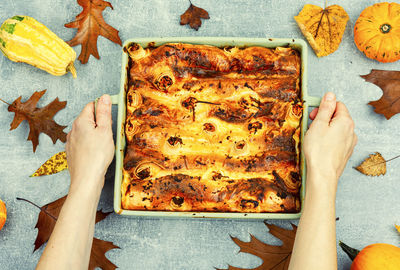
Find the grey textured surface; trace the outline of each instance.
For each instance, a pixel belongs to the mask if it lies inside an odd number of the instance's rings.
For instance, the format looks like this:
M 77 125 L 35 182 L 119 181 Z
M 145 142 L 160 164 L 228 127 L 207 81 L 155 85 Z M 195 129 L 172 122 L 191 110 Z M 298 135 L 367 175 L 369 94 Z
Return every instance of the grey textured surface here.
M 389 163 L 386 177 L 368 178 L 351 169 L 369 154 L 379 150 L 387 159 L 399 154 L 398 139 L 400 116 L 396 115 L 388 122 L 383 116 L 375 114 L 367 103 L 380 97 L 382 91 L 373 84 L 365 83 L 358 75 L 369 73 L 371 68 L 394 70 L 400 70 L 400 63 L 382 64 L 368 59 L 358 51 L 353 42 L 352 28 L 361 10 L 377 1 L 335 1 L 349 13 L 350 19 L 339 50 L 329 56 L 319 59 L 309 48 L 309 94 L 320 96 L 326 91 L 334 91 L 340 100 L 347 104 L 355 121 L 359 142 L 340 181 L 337 196 L 337 238 L 359 249 L 370 243 L 383 242 L 400 245 L 400 236 L 394 231 L 393 223 L 400 223 L 399 194 L 399 160 Z M 228 263 L 236 266 L 251 268 L 258 266 L 261 262 L 257 257 L 238 253 L 239 248 L 230 240 L 230 234 L 248 242 L 250 233 L 266 243 L 279 244 L 278 240 L 269 235 L 263 221 L 211 220 L 179 220 L 127 218 L 112 214 L 96 226 L 95 236 L 111 241 L 122 248 L 109 251 L 106 256 L 122 269 L 212 269 L 216 267 L 226 267 Z M 274 1 L 242 0 L 194 0 L 193 3 L 209 11 L 211 19 L 204 21 L 198 32 L 179 24 L 179 17 L 188 7 L 188 0 L 167 1 L 163 0 L 111 0 L 115 10 L 107 9 L 104 13 L 105 20 L 118 29 L 122 40 L 135 37 L 182 36 L 219 36 L 304 38 L 293 20 L 306 2 L 321 5 L 324 1 L 279 0 Z M 17 196 L 27 198 L 41 205 L 48 203 L 66 194 L 68 190 L 69 174 L 65 171 L 57 175 L 33 179 L 28 177 L 38 166 L 54 153 L 63 150 L 64 145 L 58 141 L 55 146 L 46 135 L 40 135 L 40 144 L 35 154 L 32 153 L 32 144 L 26 140 L 29 126 L 25 123 L 12 132 L 7 131 L 14 115 L 7 111 L 7 106 L 0 104 L 0 197 L 8 206 L 8 221 L 0 233 L 0 269 L 34 269 L 43 248 L 32 254 L 33 245 L 37 232 L 34 228 L 39 211 L 27 203 L 16 201 Z M 55 77 L 25 64 L 15 63 L 0 55 L 0 97 L 10 102 L 22 94 L 24 101 L 36 90 L 49 89 L 38 105 L 45 105 L 56 97 L 68 101 L 67 108 L 56 115 L 56 120 L 70 128 L 73 121 L 85 104 L 104 93 L 115 94 L 119 91 L 121 47 L 101 37 L 98 42 L 101 61 L 91 57 L 87 65 L 76 64 L 79 77 L 74 81 L 71 76 Z M 81 10 L 74 0 L 0 0 L 0 21 L 17 14 L 29 15 L 43 23 L 65 40 L 71 39 L 77 30 L 64 28 L 64 24 L 73 20 Z M 113 163 L 107 175 L 107 180 L 99 206 L 111 212 L 113 197 Z M 344 253 L 338 250 L 339 269 L 349 269 L 350 262 Z M 272 223 L 288 227 L 288 221 L 276 221 Z M 80 47 L 75 47 L 76 52 L 80 53 Z

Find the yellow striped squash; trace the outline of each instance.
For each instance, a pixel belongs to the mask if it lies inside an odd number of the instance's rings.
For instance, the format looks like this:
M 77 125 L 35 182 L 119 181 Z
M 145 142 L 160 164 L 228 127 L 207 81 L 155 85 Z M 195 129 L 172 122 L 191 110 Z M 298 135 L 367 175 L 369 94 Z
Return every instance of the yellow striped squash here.
M 61 76 L 70 71 L 75 79 L 76 77 L 76 71 L 73 63 L 76 58 L 76 52 L 66 43 L 44 25 L 37 21 L 33 18 L 28 16 L 15 16 L 6 20 L 0 27 L 0 49 L 6 57 L 15 62 L 24 62 L 46 71 L 52 75 Z

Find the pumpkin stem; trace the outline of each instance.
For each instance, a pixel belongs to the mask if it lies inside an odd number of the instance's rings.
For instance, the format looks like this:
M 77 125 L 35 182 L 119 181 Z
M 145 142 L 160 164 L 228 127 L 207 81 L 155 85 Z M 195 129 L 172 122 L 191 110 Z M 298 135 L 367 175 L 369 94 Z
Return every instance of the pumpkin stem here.
M 386 23 L 384 25 L 383 23 L 380 27 L 380 31 L 385 34 L 390 32 L 391 28 L 391 25 Z
M 348 246 L 344 243 L 341 241 L 339 241 L 339 245 L 342 249 L 349 257 L 352 261 L 353 261 L 360 251 L 356 249 L 352 248 Z
M 67 67 L 67 71 L 71 72 L 74 79 L 78 77 L 77 76 L 76 70 L 74 66 L 74 64 L 72 61 Z

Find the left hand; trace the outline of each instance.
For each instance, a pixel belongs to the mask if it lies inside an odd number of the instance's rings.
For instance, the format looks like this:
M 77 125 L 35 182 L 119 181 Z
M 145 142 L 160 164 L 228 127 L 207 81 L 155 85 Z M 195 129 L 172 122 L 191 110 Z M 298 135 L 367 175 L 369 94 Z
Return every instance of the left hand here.
M 101 189 L 104 184 L 104 178 L 106 171 L 112 160 L 114 155 L 114 144 L 112 131 L 111 104 L 110 96 L 104 94 L 98 101 L 96 113 L 96 118 L 94 112 L 94 102 L 87 104 L 73 124 L 72 129 L 68 134 L 66 147 L 67 159 L 69 170 L 71 177 L 71 190 L 79 189 L 83 186 L 90 189 L 94 187 Z

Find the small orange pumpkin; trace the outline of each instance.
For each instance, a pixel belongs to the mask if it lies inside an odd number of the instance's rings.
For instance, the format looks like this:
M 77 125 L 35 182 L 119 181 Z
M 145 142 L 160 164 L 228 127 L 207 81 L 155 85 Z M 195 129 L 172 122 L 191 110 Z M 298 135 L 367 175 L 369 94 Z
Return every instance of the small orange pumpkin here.
M 393 245 L 387 244 L 382 243 L 372 244 L 366 247 L 360 251 L 352 248 L 340 241 L 339 244 L 340 246 L 353 261 L 351 266 L 351 270 L 400 270 L 400 248 Z
M 0 230 L 2 229 L 6 221 L 7 217 L 7 212 L 6 207 L 4 202 L 0 199 Z
M 400 4 L 383 2 L 372 5 L 363 10 L 356 22 L 354 29 L 354 41 L 359 50 L 363 52 L 368 58 L 374 59 L 380 62 L 393 62 L 400 59 Z

